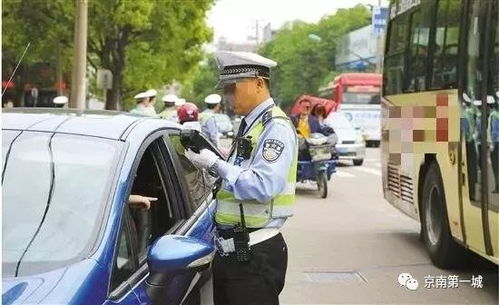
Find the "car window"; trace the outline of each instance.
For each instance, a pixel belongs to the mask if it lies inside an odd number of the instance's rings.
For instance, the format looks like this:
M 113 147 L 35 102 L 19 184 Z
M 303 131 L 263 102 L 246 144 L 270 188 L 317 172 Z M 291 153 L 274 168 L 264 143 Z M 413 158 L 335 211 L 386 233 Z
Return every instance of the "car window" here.
M 137 241 L 136 250 L 141 264 L 145 263 L 148 248 L 156 239 L 162 236 L 170 230 L 181 218 L 180 213 L 173 203 L 176 203 L 173 190 L 168 190 L 168 184 L 172 184 L 169 179 L 162 170 L 162 161 L 158 146 L 162 142 L 156 141 L 151 144 L 145 151 L 142 157 L 136 172 L 132 187 L 131 194 L 158 198 L 158 200 L 151 203 L 151 207 L 147 210 L 146 209 L 129 206 L 130 213 L 132 217 L 131 229 Z
M 212 191 L 216 181 L 216 178 L 212 177 L 206 170 L 198 170 L 185 156 L 185 149 L 180 142 L 180 136 L 177 134 L 170 134 L 168 137 L 174 148 L 174 150 L 178 157 L 181 165 L 181 173 L 184 177 L 188 188 L 188 191 L 194 210 L 203 202 Z
M 117 246 L 116 258 L 113 264 L 113 269 L 110 286 L 110 291 L 113 291 L 128 280 L 136 270 L 136 266 L 133 255 L 132 248 L 131 237 L 129 233 L 128 221 L 125 219 L 128 217 L 124 217 L 123 223 L 121 228 Z
M 110 195 L 110 186 L 116 170 L 117 162 L 122 146 L 121 142 L 82 136 L 29 132 L 24 132 L 12 143 L 3 178 L 3 238 L 2 243 L 3 265 L 8 271 L 3 275 L 12 275 L 10 271 L 17 275 L 33 274 L 59 267 L 87 256 L 94 244 L 104 215 L 105 207 Z

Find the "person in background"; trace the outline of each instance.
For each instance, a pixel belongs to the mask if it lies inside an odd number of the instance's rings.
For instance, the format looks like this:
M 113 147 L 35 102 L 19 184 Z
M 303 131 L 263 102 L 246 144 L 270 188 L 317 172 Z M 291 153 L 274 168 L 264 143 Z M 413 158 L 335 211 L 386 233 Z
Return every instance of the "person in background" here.
M 498 103 L 496 102 L 491 105 L 491 111 L 488 122 L 489 122 L 488 129 L 488 140 L 490 148 L 490 155 L 492 166 L 492 171 L 494 179 L 494 187 L 492 191 L 494 193 L 499 193 L 499 114 Z
M 162 97 L 162 102 L 163 100 L 165 106 L 164 110 L 158 115 L 162 118 L 173 122 L 178 122 L 177 109 L 175 106 L 175 104 L 178 99 L 178 97 L 174 94 L 168 94 Z
M 291 120 L 296 128 L 299 134 L 304 138 L 309 138 L 311 133 L 321 133 L 327 136 L 332 133 L 331 128 L 325 125 L 321 125 L 320 121 L 315 116 L 311 115 L 311 103 L 308 99 L 304 99 L 299 102 L 300 108 L 300 114 L 291 116 Z
M 202 131 L 216 147 L 219 147 L 219 134 L 216 122 L 216 118 L 215 114 L 220 113 L 222 108 L 221 105 L 221 101 L 222 99 L 220 95 L 216 94 L 210 94 L 205 98 L 205 102 L 207 107 L 207 109 L 202 112 L 200 120 L 201 124 Z
M 149 116 L 157 116 L 157 114 L 154 108 L 153 104 L 151 104 L 151 98 L 154 95 L 151 95 L 155 92 L 149 91 L 145 91 L 147 92 L 142 92 L 138 94 L 134 97 L 136 100 L 137 104 L 135 108 L 130 111 L 131 113 L 144 115 Z
M 177 112 L 179 123 L 183 125 L 184 127 L 201 131 L 201 126 L 199 121 L 198 120 L 199 116 L 199 112 L 198 108 L 195 104 L 191 103 L 185 103 L 184 105 L 180 106 Z
M 154 107 L 156 103 L 156 99 L 157 91 L 154 89 L 150 89 L 146 91 L 146 95 L 150 96 L 149 97 L 149 101 L 150 105 L 154 108 Z
M 53 99 L 53 102 L 56 108 L 61 108 L 65 107 L 68 103 L 68 97 L 64 96 L 58 96 Z
M 326 124 L 325 121 L 327 115 L 326 114 L 326 110 L 325 105 L 317 103 L 312 109 L 312 110 L 311 114 L 315 117 L 317 118 L 321 127 L 321 133 L 327 136 L 333 133 L 334 133 L 334 129 Z
M 184 105 L 186 102 L 186 100 L 182 98 L 177 98 L 176 102 L 175 100 L 175 105 L 177 111 L 182 105 Z
M 319 121 L 320 124 L 323 124 L 324 120 L 326 116 L 326 110 L 324 106 L 324 105 L 317 103 L 312 109 L 311 114 L 316 117 Z

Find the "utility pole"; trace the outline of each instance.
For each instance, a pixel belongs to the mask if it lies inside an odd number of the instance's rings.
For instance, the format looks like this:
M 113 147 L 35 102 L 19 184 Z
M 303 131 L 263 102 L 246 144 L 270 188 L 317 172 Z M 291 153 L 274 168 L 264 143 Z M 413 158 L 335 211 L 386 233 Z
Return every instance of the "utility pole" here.
M 62 85 L 62 68 L 61 49 L 60 43 L 58 40 L 57 45 L 57 60 L 56 58 L 57 64 L 56 76 L 57 82 L 57 92 L 58 96 L 61 96 L 63 94 Z
M 256 36 L 255 34 L 256 40 L 256 45 L 258 48 L 259 42 L 259 22 L 257 18 L 256 23 L 255 29 L 256 31 Z
M 84 109 L 86 104 L 86 67 L 87 45 L 87 18 L 88 0 L 76 0 L 75 41 L 75 54 L 73 63 L 71 96 L 70 101 L 70 106 L 73 108 Z

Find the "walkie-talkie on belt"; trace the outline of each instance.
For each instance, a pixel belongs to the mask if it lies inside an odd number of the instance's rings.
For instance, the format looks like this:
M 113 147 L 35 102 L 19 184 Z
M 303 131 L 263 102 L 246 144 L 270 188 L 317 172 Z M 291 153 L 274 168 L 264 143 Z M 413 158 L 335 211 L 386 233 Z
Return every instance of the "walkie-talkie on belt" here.
M 240 209 L 241 223 L 237 224 L 233 229 L 234 235 L 234 242 L 236 258 L 238 262 L 247 262 L 251 260 L 251 250 L 249 246 L 249 233 L 246 227 L 244 213 L 242 204 L 240 202 L 239 207 Z

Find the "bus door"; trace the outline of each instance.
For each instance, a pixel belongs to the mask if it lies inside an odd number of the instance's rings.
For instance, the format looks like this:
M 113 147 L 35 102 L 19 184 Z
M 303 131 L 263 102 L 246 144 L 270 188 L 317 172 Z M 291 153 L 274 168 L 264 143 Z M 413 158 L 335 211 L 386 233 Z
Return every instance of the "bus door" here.
M 460 155 L 461 173 L 462 222 L 464 223 L 463 234 L 465 243 L 482 253 L 492 256 L 498 256 L 498 236 L 499 184 L 498 171 L 499 153 L 497 141 L 499 140 L 499 118 L 496 114 L 499 94 L 498 72 L 499 42 L 497 33 L 498 25 L 498 6 L 496 1 L 474 1 L 468 0 L 464 14 L 466 26 L 463 30 L 460 59 L 461 71 L 460 79 L 462 91 L 460 95 L 461 109 L 461 151 Z

